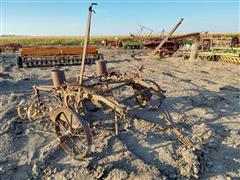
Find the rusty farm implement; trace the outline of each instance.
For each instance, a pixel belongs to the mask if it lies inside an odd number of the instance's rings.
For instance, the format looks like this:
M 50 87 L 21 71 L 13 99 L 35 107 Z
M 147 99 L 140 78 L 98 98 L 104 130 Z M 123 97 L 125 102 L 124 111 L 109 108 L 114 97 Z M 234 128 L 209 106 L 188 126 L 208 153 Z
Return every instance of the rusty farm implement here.
M 91 153 L 91 146 L 93 142 L 93 137 L 92 132 L 94 128 L 94 122 L 85 115 L 89 112 L 94 114 L 92 106 L 94 107 L 94 111 L 99 110 L 108 109 L 113 116 L 115 134 L 118 135 L 121 131 L 120 125 L 123 125 L 125 130 L 130 130 L 134 119 L 142 119 L 142 117 L 132 112 L 128 102 L 130 101 L 135 103 L 138 109 L 143 109 L 145 108 L 157 111 L 160 108 L 162 108 L 168 125 L 167 125 L 183 144 L 190 148 L 195 146 L 186 138 L 182 134 L 175 126 L 171 116 L 168 112 L 164 105 L 165 96 L 163 91 L 158 84 L 150 80 L 143 80 L 139 78 L 137 74 L 133 73 L 126 74 L 122 74 L 114 72 L 107 72 L 106 63 L 101 54 L 96 62 L 96 67 L 97 71 L 96 75 L 86 76 L 88 75 L 83 76 L 84 72 L 84 64 L 89 37 L 92 8 L 95 4 L 91 4 L 89 11 L 83 55 L 83 62 L 81 66 L 81 70 L 76 82 L 67 82 L 65 78 L 64 71 L 60 69 L 53 69 L 51 75 L 52 75 L 53 85 L 45 86 L 33 86 L 34 93 L 29 101 L 21 101 L 18 106 L 18 113 L 21 118 L 27 118 L 31 121 L 45 117 L 50 117 L 51 121 L 55 127 L 55 131 L 60 143 L 60 146 L 69 154 L 77 158 L 82 158 Z M 132 93 L 124 96 L 123 92 L 124 89 Z M 114 91 L 118 91 L 117 96 L 115 95 Z M 152 120 L 143 119 L 149 122 Z M 121 98 L 118 97 L 120 93 Z
M 26 67 L 40 67 L 53 66 L 70 65 L 74 65 L 81 64 L 82 59 L 83 47 L 79 46 L 70 47 L 64 46 L 59 46 L 57 47 L 33 47 L 23 48 L 19 51 L 21 51 L 21 56 L 18 57 L 17 61 L 17 65 L 19 68 Z M 98 53 L 97 48 L 93 46 L 89 46 L 87 49 L 87 53 L 86 62 L 88 64 L 93 64 L 95 61 L 97 57 Z

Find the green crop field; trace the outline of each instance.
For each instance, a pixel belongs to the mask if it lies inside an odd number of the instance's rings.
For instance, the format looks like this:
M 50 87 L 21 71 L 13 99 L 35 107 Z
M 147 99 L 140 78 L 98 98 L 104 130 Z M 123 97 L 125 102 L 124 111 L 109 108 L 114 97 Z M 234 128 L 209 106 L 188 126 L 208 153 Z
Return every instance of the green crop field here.
M 83 45 L 84 40 L 84 36 L 1 36 L 0 39 L 0 45 L 14 43 L 24 45 L 68 45 Z M 100 44 L 103 40 L 108 39 L 113 39 L 116 37 L 118 37 L 118 39 L 127 39 L 130 37 L 128 36 L 123 35 L 119 36 L 92 36 L 90 39 L 90 44 Z
M 12 36 L 2 35 L 4 36 L 0 36 L 0 45 L 14 43 L 30 46 L 33 45 L 83 45 L 84 37 L 85 36 Z M 115 39 L 116 37 L 119 39 L 125 40 L 129 40 L 131 39 L 130 35 L 104 35 L 100 36 L 92 36 L 90 39 L 90 44 L 100 44 L 102 40 L 109 39 Z M 235 37 L 233 36 L 240 36 L 240 32 L 236 33 L 228 32 L 226 33 L 210 33 L 213 34 L 217 34 L 229 36 Z M 158 34 L 154 34 L 150 36 L 152 37 L 150 38 L 156 38 L 161 36 Z M 148 36 L 146 35 L 142 35 L 141 38 L 147 38 Z M 181 34 L 175 34 L 172 36 L 176 36 Z

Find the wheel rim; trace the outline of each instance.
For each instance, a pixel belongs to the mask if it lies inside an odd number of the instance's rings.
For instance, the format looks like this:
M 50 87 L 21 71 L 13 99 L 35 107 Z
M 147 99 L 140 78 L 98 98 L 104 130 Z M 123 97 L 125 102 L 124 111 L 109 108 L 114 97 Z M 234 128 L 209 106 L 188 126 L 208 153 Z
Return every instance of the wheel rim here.
M 18 116 L 22 119 L 26 119 L 27 115 L 27 104 L 25 100 L 24 100 L 20 101 L 20 103 L 18 105 L 17 110 Z
M 55 121 L 55 130 L 60 142 L 60 146 L 66 151 L 66 153 L 72 156 L 77 159 L 83 158 L 84 157 L 89 154 L 90 150 L 91 150 L 92 138 L 91 132 L 85 120 L 78 114 L 72 110 L 67 108 L 61 108 L 63 107 L 52 110 L 56 112 L 54 118 L 51 114 L 51 119 Z

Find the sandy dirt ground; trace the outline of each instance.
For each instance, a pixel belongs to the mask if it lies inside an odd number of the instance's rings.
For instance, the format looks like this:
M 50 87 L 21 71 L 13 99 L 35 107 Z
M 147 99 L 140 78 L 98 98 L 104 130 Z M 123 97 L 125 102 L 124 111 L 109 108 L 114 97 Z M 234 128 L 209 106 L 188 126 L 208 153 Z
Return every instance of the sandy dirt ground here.
M 5 77 L 0 77 L 0 179 L 125 179 L 240 179 L 240 108 L 239 104 L 240 88 L 240 66 L 219 62 L 211 62 L 199 60 L 191 61 L 181 59 L 149 60 L 146 56 L 149 51 L 143 50 L 134 51 L 114 50 L 106 50 L 102 49 L 110 71 L 129 72 L 138 72 L 138 68 L 143 64 L 143 68 L 140 74 L 141 78 L 150 79 L 158 83 L 166 92 L 167 98 L 165 102 L 177 126 L 200 150 L 189 150 L 167 129 L 142 120 L 134 120 L 132 131 L 123 131 L 118 137 L 114 136 L 114 131 L 106 129 L 100 120 L 95 123 L 101 127 L 93 133 L 93 144 L 90 156 L 79 161 L 73 159 L 59 147 L 53 126 L 47 118 L 32 122 L 21 120 L 17 115 L 16 106 L 21 99 L 28 99 L 32 93 L 32 86 L 36 84 L 51 84 L 50 74 L 51 68 L 28 68 L 18 69 L 15 65 L 17 54 L 4 54 L 0 56 L 0 73 L 5 73 Z M 79 70 L 78 66 L 64 67 L 68 81 L 73 81 Z M 159 121 L 163 111 L 146 112 L 142 109 L 142 116 L 148 116 L 153 122 Z M 97 112 L 91 115 L 93 119 L 108 119 L 113 122 L 112 118 Z M 95 72 L 95 65 L 87 65 L 86 72 Z

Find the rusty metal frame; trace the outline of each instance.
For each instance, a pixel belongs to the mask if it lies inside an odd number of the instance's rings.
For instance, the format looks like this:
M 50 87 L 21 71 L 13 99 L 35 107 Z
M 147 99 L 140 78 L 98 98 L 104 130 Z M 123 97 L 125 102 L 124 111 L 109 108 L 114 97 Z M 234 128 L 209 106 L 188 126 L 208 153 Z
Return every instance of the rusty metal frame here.
M 135 88 L 135 86 L 138 87 L 152 91 L 160 100 L 158 106 L 155 108 L 158 109 L 163 102 L 165 98 L 164 92 L 155 82 L 151 81 L 152 85 L 145 80 L 128 78 L 126 75 L 122 75 L 114 73 L 110 73 L 104 77 L 100 77 L 98 83 L 93 83 L 91 84 L 92 79 L 90 77 L 85 83 L 90 83 L 89 85 L 81 85 L 78 83 L 66 83 L 61 86 L 57 88 L 53 86 L 34 86 L 33 88 L 35 92 L 34 97 L 39 97 L 39 91 L 45 91 L 50 92 L 57 96 L 57 95 L 61 95 L 63 98 L 62 102 L 59 106 L 69 107 L 66 100 L 67 96 L 73 96 L 80 101 L 84 101 L 85 99 L 90 100 L 93 104 L 97 106 L 102 102 L 115 112 L 118 116 L 123 118 L 125 122 L 131 122 L 135 118 L 141 118 L 131 114 L 119 103 L 123 103 L 126 99 L 132 99 L 142 94 L 144 92 L 140 90 L 134 94 L 126 98 L 119 102 L 113 96 L 108 94 L 108 93 L 120 88 L 124 86 L 129 86 Z M 176 134 L 180 141 L 188 147 L 194 147 L 194 145 L 182 135 L 180 131 L 174 127 L 174 123 L 170 115 L 164 107 L 167 119 L 170 124 L 171 129 L 174 134 Z M 102 88 L 109 84 L 114 84 L 118 86 L 111 88 Z M 117 136 L 119 133 L 117 122 L 115 128 Z M 143 119 L 149 122 L 152 120 Z M 98 87 L 95 90 L 94 87 Z M 115 119 L 118 121 L 118 118 Z M 50 119 L 54 119 L 53 117 Z
M 83 79 L 85 54 L 86 52 L 90 29 L 91 14 L 93 11 L 91 6 L 96 4 L 92 4 L 89 8 L 89 16 L 88 18 L 86 38 L 83 54 L 83 61 L 80 73 L 77 77 L 79 81 L 70 83 L 63 81 L 54 85 L 46 86 L 33 86 L 34 93 L 27 105 L 27 115 L 30 120 L 34 120 L 34 113 L 36 113 L 38 118 L 41 118 L 41 112 L 43 117 L 50 116 L 50 118 L 55 125 L 55 130 L 63 149 L 75 155 L 77 150 L 80 154 L 78 157 L 82 158 L 89 154 L 92 142 L 91 128 L 91 124 L 84 120 L 84 113 L 80 111 L 84 110 L 84 101 L 89 101 L 98 108 L 103 104 L 114 111 L 115 117 L 115 121 L 114 125 L 115 129 L 115 134 L 119 135 L 119 119 L 123 120 L 127 127 L 132 124 L 134 119 L 142 119 L 151 123 L 151 120 L 148 120 L 131 113 L 123 104 L 127 99 L 135 99 L 140 107 L 145 107 L 151 103 L 153 96 L 158 100 L 157 104 L 153 107 L 148 107 L 153 110 L 157 110 L 161 106 L 163 109 L 169 125 L 168 126 L 183 144 L 192 149 L 194 146 L 175 126 L 171 116 L 164 106 L 163 102 L 165 98 L 164 92 L 155 81 L 139 79 L 139 74 L 122 74 L 114 72 L 107 73 L 107 72 L 100 76 L 89 76 L 84 82 Z M 123 86 L 127 86 L 133 89 L 133 94 L 119 102 L 111 91 L 116 90 L 120 90 Z M 79 133 L 84 133 L 86 137 L 86 144 L 83 143 L 85 148 L 84 150 L 80 150 L 74 140 L 79 138 L 80 140 Z M 40 94 L 44 92 L 58 100 L 51 103 L 46 103 L 42 100 L 44 95 Z M 76 147 L 70 149 L 66 141 L 72 142 Z M 20 106 L 27 103 L 20 103 L 19 106 Z M 24 117 L 21 111 L 20 117 Z M 63 76 L 65 75 L 60 73 L 59 76 Z M 19 107 L 17 109 L 25 109 Z

